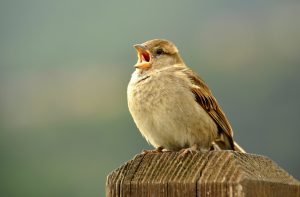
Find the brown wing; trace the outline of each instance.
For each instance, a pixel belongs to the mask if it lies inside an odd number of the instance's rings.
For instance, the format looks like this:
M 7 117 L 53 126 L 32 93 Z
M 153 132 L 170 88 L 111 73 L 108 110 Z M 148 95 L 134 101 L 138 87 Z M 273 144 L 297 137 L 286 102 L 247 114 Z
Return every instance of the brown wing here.
M 189 78 L 191 81 L 193 85 L 192 84 L 191 90 L 194 94 L 197 102 L 202 106 L 215 122 L 217 125 L 219 130 L 220 138 L 219 140 L 226 144 L 229 143 L 232 149 L 233 149 L 234 146 L 232 136 L 233 136 L 233 132 L 229 122 L 228 121 L 224 113 L 220 107 L 217 101 L 208 87 L 202 79 L 198 76 L 191 70 L 186 68 L 183 71 Z

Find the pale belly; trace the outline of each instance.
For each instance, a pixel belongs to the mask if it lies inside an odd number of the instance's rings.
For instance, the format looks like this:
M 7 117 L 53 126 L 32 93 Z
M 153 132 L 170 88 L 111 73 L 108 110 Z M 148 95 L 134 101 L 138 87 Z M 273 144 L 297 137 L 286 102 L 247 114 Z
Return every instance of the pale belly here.
M 128 88 L 128 103 L 129 109 L 138 128 L 147 141 L 155 147 L 162 146 L 169 150 L 181 150 L 179 149 L 190 147 L 196 144 L 203 149 L 209 149 L 214 138 L 214 133 L 217 133 L 217 128 L 215 123 L 206 112 L 195 100 L 192 92 L 187 89 L 187 87 L 178 84 L 163 77 L 161 84 L 153 84 L 155 79 L 150 79 L 143 84 L 143 88 L 139 88 L 138 85 L 130 84 Z M 173 84 L 168 86 L 167 83 L 171 83 Z

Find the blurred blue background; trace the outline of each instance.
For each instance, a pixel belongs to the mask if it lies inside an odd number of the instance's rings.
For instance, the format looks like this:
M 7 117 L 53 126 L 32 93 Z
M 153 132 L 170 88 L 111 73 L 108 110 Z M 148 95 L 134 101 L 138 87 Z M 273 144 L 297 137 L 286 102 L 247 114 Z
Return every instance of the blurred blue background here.
M 300 160 L 299 156 L 300 122 L 300 1 L 287 0 L 283 1 L 239 1 L 235 0 L 223 1 L 135 1 L 55 0 L 51 1 L 39 0 L 0 1 L 0 146 L 1 196 L 104 196 L 106 175 L 144 149 L 150 147 L 138 132 L 127 109 L 126 88 L 136 60 L 136 53 L 131 45 L 155 38 L 165 38 L 173 41 L 178 47 L 185 62 L 206 80 L 230 120 L 235 132 L 235 138 L 248 152 L 265 155 L 271 158 L 295 177 L 300 178 Z

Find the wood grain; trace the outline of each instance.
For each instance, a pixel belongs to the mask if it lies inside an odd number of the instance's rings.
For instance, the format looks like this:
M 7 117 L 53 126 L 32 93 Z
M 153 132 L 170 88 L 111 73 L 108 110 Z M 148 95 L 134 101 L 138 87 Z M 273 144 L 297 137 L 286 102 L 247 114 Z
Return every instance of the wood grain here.
M 269 158 L 257 155 L 236 152 L 234 151 L 211 151 L 203 154 L 199 153 L 189 154 L 183 157 L 177 152 L 171 152 L 152 154 L 138 155 L 108 175 L 106 185 L 106 196 L 109 197 L 153 197 L 182 197 L 231 196 L 243 196 L 247 197 L 254 196 L 300 196 L 300 182 L 296 180 Z

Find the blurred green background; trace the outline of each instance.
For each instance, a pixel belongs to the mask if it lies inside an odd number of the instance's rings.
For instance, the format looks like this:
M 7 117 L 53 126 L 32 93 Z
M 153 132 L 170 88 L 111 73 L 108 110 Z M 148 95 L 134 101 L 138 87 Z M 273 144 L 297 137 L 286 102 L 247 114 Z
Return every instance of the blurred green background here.
M 232 123 L 236 139 L 248 152 L 265 155 L 271 158 L 295 177 L 300 178 L 300 159 L 299 155 L 300 123 L 300 1 L 287 0 L 283 1 L 239 1 L 235 0 L 223 1 L 137 1 L 55 0 L 51 1 L 39 0 L 12 0 L 0 2 L 0 146 L 1 196 L 104 196 L 106 175 L 144 149 L 150 147 L 138 132 L 127 109 L 126 88 L 136 60 L 136 54 L 131 45 L 155 38 L 167 38 L 176 43 L 186 63 L 202 76 L 209 85 Z

